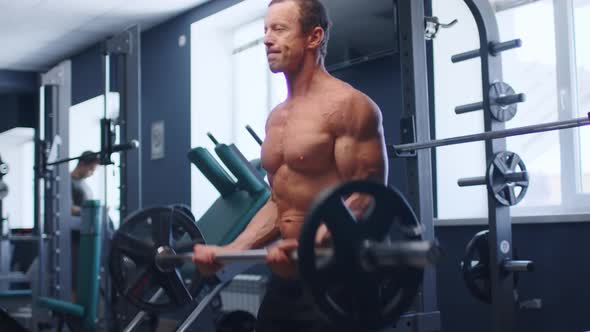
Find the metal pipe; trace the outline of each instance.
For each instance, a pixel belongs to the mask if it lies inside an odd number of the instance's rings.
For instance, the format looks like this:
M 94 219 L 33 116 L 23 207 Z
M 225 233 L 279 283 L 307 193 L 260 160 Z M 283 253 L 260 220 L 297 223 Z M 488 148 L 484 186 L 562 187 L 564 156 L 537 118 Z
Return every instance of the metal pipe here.
M 392 147 L 395 154 L 412 151 L 437 147 L 451 145 L 461 144 L 470 142 L 483 141 L 509 137 L 549 131 L 565 129 L 590 125 L 590 112 L 587 117 L 578 118 L 541 124 L 487 132 L 448 138 L 423 142 L 394 145 Z
M 499 43 L 491 43 L 489 47 L 489 53 L 495 56 L 501 52 L 511 49 L 517 48 L 522 46 L 522 40 L 518 39 L 508 41 Z M 470 59 L 475 58 L 480 56 L 480 51 L 481 50 L 477 49 L 454 55 L 451 57 L 451 61 L 454 63 L 465 61 Z
M 477 111 L 483 109 L 483 102 L 474 102 L 476 103 L 464 104 L 466 105 L 457 106 L 455 109 L 455 113 L 458 114 L 462 114 Z
M 505 106 L 517 103 L 525 102 L 526 98 L 525 94 L 521 93 L 518 94 L 508 95 L 492 100 L 492 105 L 497 104 L 495 105 Z
M 525 172 L 512 172 L 504 174 L 503 173 L 503 178 L 508 182 L 515 182 L 524 181 L 528 181 L 529 177 L 528 176 L 528 172 L 524 171 Z
M 131 321 L 124 329 L 123 331 L 126 332 L 132 332 L 141 322 L 146 315 L 147 314 L 145 311 L 141 311 L 136 314 L 136 315 Z M 165 291 L 161 288 L 158 289 L 158 290 L 149 300 L 150 303 L 154 303 L 164 295 L 165 295 Z
M 524 102 L 526 98 L 525 94 L 521 93 L 517 94 L 509 95 L 490 100 L 492 105 L 508 106 L 512 104 Z M 470 112 L 477 111 L 483 109 L 483 102 L 476 102 L 474 103 L 458 106 L 454 109 L 456 114 L 462 114 Z
M 464 178 L 458 180 L 457 183 L 459 187 L 476 186 L 481 185 L 485 185 L 486 183 L 486 178 L 482 176 L 478 177 Z
M 532 261 L 524 260 L 508 260 L 503 263 L 503 269 L 508 272 L 531 272 L 535 270 L 534 264 Z
M 457 183 L 459 187 L 475 186 L 480 185 L 486 185 L 487 181 L 486 177 L 482 176 L 478 177 L 463 178 L 458 180 Z M 529 177 L 527 172 L 514 172 L 510 173 L 503 174 L 504 179 L 508 182 L 528 181 Z
M 209 293 L 200 301 L 198 305 L 191 313 L 183 322 L 176 331 L 179 332 L 184 332 L 188 330 L 194 322 L 204 310 L 224 287 L 229 283 L 229 279 L 228 281 L 217 284 L 210 293 Z
M 490 49 L 490 53 L 495 56 L 501 52 L 515 48 L 518 48 L 522 46 L 522 42 L 521 39 L 516 39 L 508 41 L 497 43 L 492 43 Z

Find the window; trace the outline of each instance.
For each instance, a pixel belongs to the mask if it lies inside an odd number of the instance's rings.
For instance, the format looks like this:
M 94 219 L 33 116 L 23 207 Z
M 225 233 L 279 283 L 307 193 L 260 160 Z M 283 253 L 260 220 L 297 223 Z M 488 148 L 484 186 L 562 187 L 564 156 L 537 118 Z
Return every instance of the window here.
M 583 100 L 590 99 L 588 93 L 584 98 L 583 76 L 589 65 L 590 50 L 578 47 L 582 39 L 576 33 L 576 51 L 578 86 L 575 94 L 568 94 L 569 82 L 575 82 L 572 71 L 566 69 L 569 55 L 574 49 L 573 39 L 561 31 L 571 22 L 573 13 L 585 23 L 576 27 L 576 31 L 590 27 L 584 26 L 590 17 L 590 1 L 576 1 L 575 11 L 567 11 L 567 1 L 540 0 L 535 2 L 506 7 L 496 13 L 501 41 L 519 38 L 523 40 L 523 47 L 502 53 L 503 79 L 518 93 L 525 93 L 528 100 L 518 105 L 517 117 L 505 123 L 508 128 L 568 119 L 585 114 Z M 507 149 L 520 155 L 525 163 L 530 176 L 530 184 L 524 200 L 512 209 L 513 216 L 524 216 L 589 213 L 587 192 L 590 188 L 590 151 L 588 147 L 589 132 L 586 127 L 581 129 L 550 132 L 507 138 Z M 483 128 L 483 115 L 482 111 L 459 115 L 454 114 L 455 106 L 481 101 L 481 83 L 480 60 L 476 59 L 454 64 L 449 60 L 452 55 L 479 47 L 476 25 L 470 12 L 462 0 L 452 1 L 434 0 L 432 12 L 444 22 L 457 18 L 460 23 L 451 29 L 441 31 L 434 42 L 435 126 L 436 137 L 441 138 L 481 132 Z M 456 181 L 460 178 L 484 175 L 486 167 L 483 141 L 436 149 L 438 219 L 487 218 L 487 195 L 485 186 L 459 188 Z M 577 97 L 579 108 L 569 106 Z M 586 75 L 586 79 L 590 84 L 590 76 Z
M 264 33 L 263 17 L 268 3 L 264 1 L 244 1 L 191 25 L 191 146 L 207 148 L 217 158 L 213 150 L 213 145 L 206 134 L 210 132 L 222 144 L 235 144 L 248 160 L 260 158 L 260 147 L 245 129 L 245 125 L 250 125 L 260 138 L 264 139 L 264 128 L 268 114 L 272 109 L 286 98 L 286 86 L 283 75 L 271 73 L 268 68 L 263 41 Z M 195 166 L 191 168 L 191 208 L 198 219 L 213 203 L 219 196 L 218 192 L 199 171 Z

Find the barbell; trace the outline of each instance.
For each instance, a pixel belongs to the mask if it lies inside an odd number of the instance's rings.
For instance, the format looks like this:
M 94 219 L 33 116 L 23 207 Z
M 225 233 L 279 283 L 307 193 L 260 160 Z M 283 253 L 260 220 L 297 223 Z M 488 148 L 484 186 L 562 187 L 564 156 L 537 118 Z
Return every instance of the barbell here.
M 292 255 L 297 261 L 299 277 L 321 311 L 338 324 L 368 328 L 379 328 L 392 324 L 411 306 L 421 284 L 424 268 L 434 263 L 440 255 L 440 249 L 436 242 L 422 240 L 422 227 L 404 196 L 395 188 L 368 181 L 354 181 L 343 184 L 319 194 L 306 215 L 300 236 L 298 249 Z M 193 244 L 205 242 L 196 222 L 180 209 L 173 207 L 158 207 L 140 211 L 129 217 L 114 235 L 111 248 L 110 269 L 115 288 L 131 302 L 146 312 L 160 312 L 174 310 L 191 302 L 206 281 L 192 262 Z M 239 262 L 262 263 L 266 256 L 266 249 L 221 253 L 216 259 L 226 264 Z M 366 212 L 357 219 L 343 202 L 351 193 L 361 193 L 371 197 L 371 203 Z M 331 246 L 327 248 L 315 248 L 315 237 L 320 224 L 325 224 L 331 234 Z M 163 291 L 165 295 L 153 302 L 153 295 Z

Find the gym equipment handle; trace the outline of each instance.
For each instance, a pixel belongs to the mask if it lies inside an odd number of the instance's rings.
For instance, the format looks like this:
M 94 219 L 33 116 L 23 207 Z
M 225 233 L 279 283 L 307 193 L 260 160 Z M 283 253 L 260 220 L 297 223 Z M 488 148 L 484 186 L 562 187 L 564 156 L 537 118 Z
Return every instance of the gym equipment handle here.
M 124 151 L 131 150 L 139 148 L 140 144 L 138 140 L 137 140 L 134 139 L 129 142 L 124 144 L 120 144 L 112 146 L 112 150 L 110 152 L 114 153 Z

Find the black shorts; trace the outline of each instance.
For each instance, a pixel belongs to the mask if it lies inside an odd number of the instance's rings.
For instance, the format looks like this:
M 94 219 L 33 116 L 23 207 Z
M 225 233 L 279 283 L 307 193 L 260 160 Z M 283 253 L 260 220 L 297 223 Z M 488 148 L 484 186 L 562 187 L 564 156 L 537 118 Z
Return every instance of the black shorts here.
M 342 327 L 338 328 L 332 324 L 320 313 L 319 313 L 312 297 L 304 288 L 300 280 L 287 280 L 273 275 L 267 285 L 266 293 L 258 312 L 258 319 L 256 332 L 322 332 L 343 331 Z

